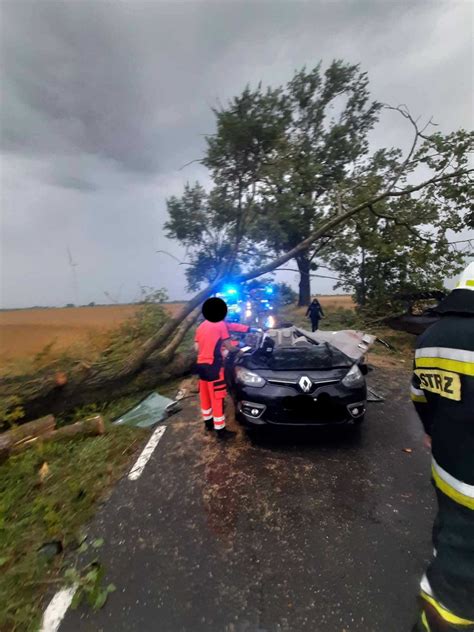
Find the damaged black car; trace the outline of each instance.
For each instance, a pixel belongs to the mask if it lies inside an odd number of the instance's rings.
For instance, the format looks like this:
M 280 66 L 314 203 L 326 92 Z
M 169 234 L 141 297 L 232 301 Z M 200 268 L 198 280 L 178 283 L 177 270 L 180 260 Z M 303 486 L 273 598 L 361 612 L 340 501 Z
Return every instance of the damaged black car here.
M 366 411 L 367 389 L 365 376 L 367 372 L 366 354 L 376 337 L 350 330 L 337 332 L 309 332 L 292 326 L 280 329 L 272 329 L 255 336 L 247 336 L 241 343 L 241 351 L 227 362 L 226 375 L 231 395 L 234 401 L 237 419 L 246 426 L 313 426 L 358 425 L 362 423 Z

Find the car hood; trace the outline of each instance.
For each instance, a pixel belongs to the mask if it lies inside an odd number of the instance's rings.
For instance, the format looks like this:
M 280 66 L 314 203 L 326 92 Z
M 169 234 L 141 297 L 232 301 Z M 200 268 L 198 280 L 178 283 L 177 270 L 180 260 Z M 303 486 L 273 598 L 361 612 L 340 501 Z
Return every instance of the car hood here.
M 278 370 L 264 369 L 246 362 L 244 366 L 249 369 L 256 372 L 268 382 L 276 384 L 297 384 L 299 380 L 302 376 L 307 376 L 315 384 L 322 384 L 339 382 L 348 372 L 348 367 L 325 370 L 304 369 L 296 370 Z

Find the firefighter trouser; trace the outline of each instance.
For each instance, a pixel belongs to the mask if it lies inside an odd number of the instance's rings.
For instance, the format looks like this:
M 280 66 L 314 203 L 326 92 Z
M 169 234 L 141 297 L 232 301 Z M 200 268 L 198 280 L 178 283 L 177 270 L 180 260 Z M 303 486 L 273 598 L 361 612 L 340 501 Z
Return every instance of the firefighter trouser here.
M 418 632 L 452 632 L 456 631 L 474 632 L 474 510 L 455 501 L 436 488 L 439 509 L 433 528 L 433 542 L 435 554 L 421 582 L 421 607 L 420 618 L 415 629 Z
M 210 381 L 199 380 L 199 387 L 201 410 L 204 421 L 214 420 L 214 429 L 219 430 L 225 428 L 224 403 L 224 399 L 226 395 L 226 384 L 224 378 L 224 370 L 223 367 L 220 371 L 218 380 Z

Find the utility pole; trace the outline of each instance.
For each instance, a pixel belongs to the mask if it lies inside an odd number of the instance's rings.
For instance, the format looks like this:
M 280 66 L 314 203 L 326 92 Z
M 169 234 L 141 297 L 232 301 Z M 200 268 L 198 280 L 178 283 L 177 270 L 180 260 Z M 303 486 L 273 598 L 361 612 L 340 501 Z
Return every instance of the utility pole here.
M 68 261 L 69 265 L 71 269 L 72 283 L 72 287 L 74 299 L 74 305 L 79 307 L 79 301 L 78 284 L 76 268 L 78 267 L 78 263 L 74 262 L 69 246 L 67 247 Z

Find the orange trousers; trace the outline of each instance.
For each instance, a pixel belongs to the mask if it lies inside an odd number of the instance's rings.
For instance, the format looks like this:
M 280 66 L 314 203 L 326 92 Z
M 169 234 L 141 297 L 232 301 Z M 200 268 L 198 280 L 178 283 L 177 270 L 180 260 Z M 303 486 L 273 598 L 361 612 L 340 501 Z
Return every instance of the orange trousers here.
M 199 379 L 199 388 L 201 411 L 204 421 L 213 419 L 215 431 L 225 428 L 224 399 L 227 393 L 226 389 L 226 385 L 224 377 L 224 370 L 222 367 L 217 380 L 210 382 Z

